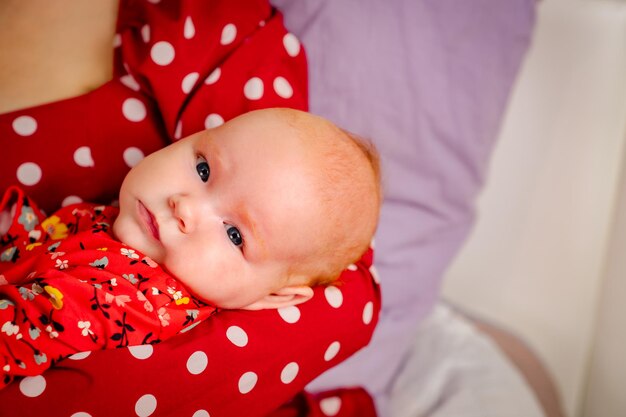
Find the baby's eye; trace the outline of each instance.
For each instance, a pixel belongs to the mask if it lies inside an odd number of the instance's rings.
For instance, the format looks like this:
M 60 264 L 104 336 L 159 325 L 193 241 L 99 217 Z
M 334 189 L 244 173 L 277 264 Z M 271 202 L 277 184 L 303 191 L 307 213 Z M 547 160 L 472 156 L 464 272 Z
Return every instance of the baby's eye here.
M 196 170 L 201 180 L 206 183 L 208 181 L 210 173 L 210 169 L 208 164 L 205 158 L 199 155 L 196 158 Z
M 234 226 L 228 224 L 224 224 L 224 227 L 226 231 L 226 233 L 228 237 L 235 246 L 241 247 L 243 244 L 243 238 L 238 228 Z

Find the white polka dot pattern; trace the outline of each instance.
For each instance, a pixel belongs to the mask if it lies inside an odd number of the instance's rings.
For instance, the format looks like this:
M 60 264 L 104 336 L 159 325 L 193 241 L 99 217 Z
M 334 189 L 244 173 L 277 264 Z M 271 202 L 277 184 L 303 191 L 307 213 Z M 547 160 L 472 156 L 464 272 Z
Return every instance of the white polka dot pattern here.
M 288 81 L 283 77 L 278 76 L 274 79 L 273 83 L 273 87 L 277 95 L 285 99 L 290 99 L 293 95 L 293 89 Z
M 205 80 L 205 84 L 209 85 L 212 84 L 216 83 L 219 79 L 221 75 L 221 70 L 219 67 L 214 69 L 211 73 Z
M 168 42 L 164 41 L 156 42 L 151 49 L 151 58 L 156 65 L 165 66 L 171 64 L 175 57 L 175 50 L 173 46 Z
M 68 196 L 62 201 L 61 206 L 64 207 L 68 206 L 69 205 L 80 203 L 83 201 L 80 197 L 73 195 L 69 196 Z
M 116 48 L 122 45 L 122 39 L 120 34 L 116 33 L 114 36 L 113 41 L 113 47 Z
M 231 326 L 226 330 L 226 335 L 230 342 L 239 347 L 245 347 L 248 342 L 248 338 L 247 334 L 241 327 L 235 326 Z
M 146 118 L 147 112 L 144 104 L 139 99 L 133 98 L 128 98 L 123 102 L 122 107 L 122 113 L 126 119 L 132 122 L 138 122 L 142 121 Z
M 357 271 L 358 269 L 357 265 L 353 264 L 349 264 L 351 265 L 348 265 L 347 269 L 351 271 Z
M 258 100 L 263 97 L 264 89 L 263 81 L 257 77 L 253 77 L 247 81 L 244 87 L 244 95 L 247 99 L 252 100 Z
M 330 344 L 326 351 L 324 355 L 324 359 L 325 361 L 329 361 L 336 357 L 340 349 L 340 344 L 338 341 L 334 341 L 334 342 Z
M 81 167 L 91 167 L 95 166 L 95 164 L 91 154 L 91 149 L 86 146 L 82 146 L 75 151 L 73 157 L 76 164 Z
M 131 355 L 136 358 L 142 360 L 144 360 L 152 356 L 154 349 L 152 345 L 139 345 L 137 346 L 132 346 L 128 347 L 128 349 Z
M 145 43 L 149 43 L 151 35 L 150 25 L 146 24 L 142 26 L 141 30 L 141 34 L 142 38 Z
M 90 356 L 91 352 L 92 351 L 83 351 L 85 352 L 80 352 L 69 356 L 69 359 L 74 360 L 82 360 Z
M 291 362 L 285 366 L 281 372 L 281 376 L 280 378 L 282 383 L 287 384 L 291 383 L 296 377 L 299 371 L 299 367 L 297 363 L 295 362 Z
M 341 291 L 337 287 L 333 286 L 326 287 L 324 293 L 327 301 L 333 308 L 338 308 L 342 305 L 343 301 L 343 296 Z
M 375 282 L 379 284 L 380 282 L 380 280 L 377 269 L 376 268 L 374 265 L 371 265 L 369 269 L 370 272 L 374 281 Z
M 199 73 L 195 72 L 192 72 L 184 77 L 182 81 L 181 87 L 182 91 L 186 94 L 189 94 L 193 88 L 199 77 Z
M 127 166 L 131 168 L 137 165 L 144 157 L 143 152 L 139 149 L 135 147 L 128 147 L 123 153 L 123 159 Z
M 21 393 L 25 396 L 33 398 L 38 396 L 42 394 L 46 388 L 46 381 L 43 376 L 39 375 L 40 376 L 26 377 L 20 381 L 19 386 Z
M 157 405 L 157 400 L 154 395 L 150 394 L 145 394 L 136 401 L 135 408 L 135 412 L 138 417 L 147 417 L 153 414 L 156 409 Z
M 176 126 L 174 136 L 175 139 L 181 139 L 182 135 L 182 121 L 179 120 Z
M 240 378 L 238 384 L 238 388 L 241 394 L 245 394 L 249 393 L 254 387 L 258 381 L 258 377 L 256 373 L 252 372 L 245 372 Z
M 371 301 L 367 303 L 366 304 L 363 310 L 362 318 L 363 322 L 365 325 L 369 325 L 371 323 L 373 316 L 373 304 Z
M 16 134 L 23 136 L 29 136 L 33 135 L 36 131 L 38 126 L 37 121 L 33 117 L 29 116 L 20 116 L 15 119 L 12 124 L 12 127 Z
M 138 91 L 140 90 L 140 86 L 136 80 L 129 74 L 127 74 L 121 77 L 120 78 L 120 82 L 126 86 L 134 91 Z
M 186 39 L 190 39 L 194 37 L 195 35 L 195 26 L 191 17 L 189 16 L 185 19 L 184 28 L 184 38 Z
M 27 186 L 31 186 L 37 184 L 41 179 L 42 175 L 42 171 L 40 167 L 35 163 L 31 162 L 27 162 L 22 164 L 18 167 L 16 175 L 20 183 Z
M 231 23 L 225 25 L 222 31 L 220 42 L 221 44 L 225 46 L 231 43 L 235 40 L 237 33 L 237 29 L 235 25 Z
M 281 318 L 286 322 L 290 324 L 297 323 L 300 318 L 301 314 L 300 309 L 296 306 L 289 306 L 283 307 L 278 309 L 278 312 Z
M 73 414 L 69 417 L 92 417 L 91 414 L 90 414 L 86 412 L 78 412 Z
M 337 415 L 341 407 L 342 403 L 340 397 L 329 397 L 320 401 L 320 409 L 326 416 L 331 417 Z
M 201 409 L 202 410 L 198 410 L 191 416 L 194 417 L 210 417 L 209 413 L 205 410 Z
M 299 54 L 301 46 L 299 41 L 297 37 L 291 33 L 287 33 L 283 38 L 283 44 L 287 52 L 291 57 L 295 57 Z
M 186 366 L 188 371 L 193 375 L 197 375 L 203 372 L 206 368 L 208 364 L 208 358 L 205 352 L 200 351 L 196 351 L 188 358 Z
M 208 129 L 214 128 L 224 124 L 224 119 L 219 114 L 213 113 L 209 115 L 208 115 L 206 119 L 205 120 L 205 128 Z

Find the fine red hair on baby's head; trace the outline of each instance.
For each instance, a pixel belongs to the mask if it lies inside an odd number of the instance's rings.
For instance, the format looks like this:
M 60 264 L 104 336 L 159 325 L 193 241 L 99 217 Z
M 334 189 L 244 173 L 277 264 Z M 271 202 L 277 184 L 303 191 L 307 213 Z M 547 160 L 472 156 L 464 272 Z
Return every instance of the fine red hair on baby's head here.
M 357 261 L 368 248 L 377 226 L 382 196 L 380 181 L 380 169 L 379 156 L 371 142 L 338 127 L 327 120 L 307 114 L 307 118 L 313 118 L 313 123 L 304 123 L 305 129 L 301 128 L 302 138 L 317 161 L 311 174 L 315 176 L 317 195 L 320 205 L 321 216 L 319 232 L 316 240 L 319 246 L 313 251 L 308 267 L 311 278 L 310 285 L 327 285 L 333 282 L 348 265 Z

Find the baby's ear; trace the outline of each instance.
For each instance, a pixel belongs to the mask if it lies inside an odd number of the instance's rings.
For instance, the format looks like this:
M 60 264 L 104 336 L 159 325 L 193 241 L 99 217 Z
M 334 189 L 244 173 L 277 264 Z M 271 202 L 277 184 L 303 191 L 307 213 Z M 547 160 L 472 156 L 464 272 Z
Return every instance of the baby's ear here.
M 256 301 L 242 308 L 242 309 L 247 310 L 276 309 L 300 304 L 312 298 L 313 294 L 313 289 L 308 286 L 300 285 L 302 286 L 287 286 Z

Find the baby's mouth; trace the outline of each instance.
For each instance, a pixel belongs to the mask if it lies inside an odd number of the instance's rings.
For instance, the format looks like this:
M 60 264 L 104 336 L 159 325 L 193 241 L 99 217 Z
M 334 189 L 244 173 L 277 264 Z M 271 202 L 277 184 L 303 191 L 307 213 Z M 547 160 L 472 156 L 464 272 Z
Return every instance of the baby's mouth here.
M 139 213 L 145 225 L 148 232 L 158 241 L 160 240 L 159 227 L 155 217 L 145 206 L 142 202 L 138 200 L 137 203 Z

